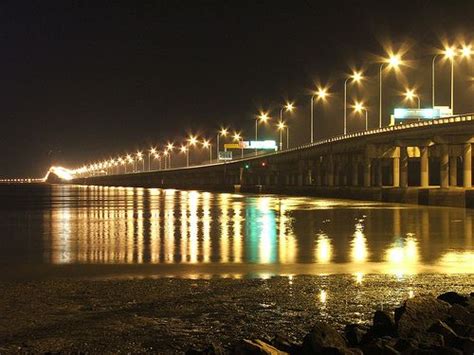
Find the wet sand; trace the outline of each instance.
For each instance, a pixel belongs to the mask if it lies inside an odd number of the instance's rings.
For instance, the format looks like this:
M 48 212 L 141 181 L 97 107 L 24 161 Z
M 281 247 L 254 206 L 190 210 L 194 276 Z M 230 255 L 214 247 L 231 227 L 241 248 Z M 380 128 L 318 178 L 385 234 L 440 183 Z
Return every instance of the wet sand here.
M 369 323 L 375 309 L 391 309 L 410 295 L 428 293 L 437 294 L 447 291 L 466 293 L 474 291 L 474 278 L 472 274 L 436 275 L 431 273 L 413 276 L 369 275 L 362 276 L 344 275 L 278 277 L 266 279 L 243 279 L 221 278 L 202 279 L 170 278 L 91 279 L 62 277 L 53 279 L 13 281 L 0 280 L 0 353 L 12 353 L 20 351 L 57 352 L 83 351 L 88 352 L 147 352 L 180 353 L 191 347 L 198 348 L 215 341 L 226 346 L 243 338 L 270 338 L 279 333 L 299 342 L 316 320 L 325 320 L 340 328 L 349 323 Z

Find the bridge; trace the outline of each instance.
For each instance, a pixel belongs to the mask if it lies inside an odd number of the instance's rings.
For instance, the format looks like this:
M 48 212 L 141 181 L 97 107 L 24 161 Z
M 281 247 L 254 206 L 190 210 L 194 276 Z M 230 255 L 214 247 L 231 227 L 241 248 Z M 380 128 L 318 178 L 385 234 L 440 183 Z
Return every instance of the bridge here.
M 181 168 L 122 174 L 95 176 L 74 177 L 70 182 L 78 184 L 120 186 L 131 186 L 249 192 L 295 194 L 383 201 L 466 207 L 474 207 L 474 195 L 471 191 L 472 183 L 472 146 L 474 135 L 474 114 L 465 114 L 391 126 L 333 137 L 287 150 L 224 162 L 214 162 L 204 165 Z

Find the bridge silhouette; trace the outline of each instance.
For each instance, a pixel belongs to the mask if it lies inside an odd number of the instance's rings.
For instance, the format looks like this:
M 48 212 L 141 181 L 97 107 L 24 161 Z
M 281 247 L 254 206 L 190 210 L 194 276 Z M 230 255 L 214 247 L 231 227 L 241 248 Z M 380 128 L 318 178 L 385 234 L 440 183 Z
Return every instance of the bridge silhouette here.
M 120 174 L 89 175 L 73 173 L 71 183 L 91 185 L 130 186 L 272 193 L 283 193 L 400 202 L 469 207 L 474 206 L 474 197 L 471 193 L 472 181 L 472 146 L 474 134 L 474 114 L 464 114 L 442 118 L 395 125 L 333 137 L 290 149 L 222 162 L 211 161 L 204 165 Z

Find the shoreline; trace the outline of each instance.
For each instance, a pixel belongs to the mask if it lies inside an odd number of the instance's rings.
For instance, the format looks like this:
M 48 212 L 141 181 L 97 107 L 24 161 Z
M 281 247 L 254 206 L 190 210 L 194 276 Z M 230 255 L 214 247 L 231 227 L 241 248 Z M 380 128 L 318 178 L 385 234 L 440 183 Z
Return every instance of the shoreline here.
M 217 342 L 227 350 L 239 339 L 256 338 L 269 339 L 280 333 L 292 341 L 301 341 L 316 321 L 328 321 L 341 331 L 348 322 L 369 326 L 374 310 L 395 308 L 411 294 L 415 296 L 429 291 L 434 294 L 455 290 L 460 293 L 473 292 L 473 275 L 433 275 L 396 276 L 386 275 L 367 275 L 359 285 L 352 275 L 336 275 L 277 277 L 266 279 L 243 279 L 213 278 L 208 280 L 172 278 L 135 278 L 123 280 L 103 279 L 60 278 L 51 280 L 21 281 L 0 281 L 0 352 L 5 353 L 26 352 L 90 352 L 95 353 L 140 352 L 182 353 L 190 349 L 204 349 L 208 344 Z

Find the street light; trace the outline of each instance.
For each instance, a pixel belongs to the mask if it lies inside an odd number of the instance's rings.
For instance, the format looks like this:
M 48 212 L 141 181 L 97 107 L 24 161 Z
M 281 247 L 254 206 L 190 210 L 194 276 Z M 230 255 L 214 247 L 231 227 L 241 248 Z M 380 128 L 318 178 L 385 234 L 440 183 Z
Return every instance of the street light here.
M 380 66 L 379 71 L 379 128 L 383 127 L 382 126 L 382 94 L 383 74 L 383 70 L 384 66 L 387 66 L 387 68 L 392 69 L 392 68 L 396 69 L 400 68 L 398 67 L 403 64 L 403 62 L 399 54 L 392 54 L 386 59 L 384 61 Z
M 243 139 L 242 135 L 238 132 L 234 132 L 233 139 L 235 141 L 239 142 L 241 146 L 241 158 L 243 158 Z
M 157 148 L 153 147 L 149 149 L 148 156 L 148 171 L 152 170 L 151 169 L 151 155 L 155 155 L 156 153 L 156 149 Z
M 170 142 L 168 142 L 166 148 L 166 149 L 169 154 L 165 154 L 168 156 L 168 168 L 171 168 L 171 153 L 173 152 L 174 148 L 174 143 Z
M 365 112 L 365 129 L 367 132 L 368 128 L 368 111 L 366 107 L 364 107 L 363 103 L 359 102 L 355 102 L 353 106 L 354 110 L 356 113 L 360 113 Z
M 202 144 L 203 148 L 205 149 L 209 149 L 210 159 L 210 164 L 212 161 L 212 145 L 209 140 L 203 139 Z
M 444 53 L 445 59 L 451 60 L 450 61 L 451 65 L 450 82 L 450 86 L 451 114 L 454 114 L 454 58 L 456 55 L 456 51 L 455 47 L 452 46 L 450 47 L 445 48 Z
M 360 83 L 360 82 L 363 78 L 362 73 L 360 72 L 354 71 L 353 74 L 347 77 L 344 82 L 344 121 L 343 134 L 346 135 L 347 131 L 347 84 L 350 79 L 353 83 Z
M 189 147 L 186 145 L 182 145 L 180 149 L 181 154 L 182 153 L 186 153 L 186 166 L 189 167 Z
M 417 106 L 419 110 L 421 106 L 420 102 L 420 98 L 419 95 L 415 93 L 414 89 L 406 89 L 405 93 L 402 95 L 404 95 L 406 100 L 411 101 L 417 100 Z
M 142 161 L 142 171 L 146 170 L 145 169 L 145 163 L 143 157 L 143 153 L 140 151 L 138 151 L 136 155 L 137 159 L 137 161 Z M 137 169 L 136 169 L 138 173 L 138 163 L 137 165 Z
M 169 163 L 171 163 L 171 155 L 169 150 L 165 150 L 163 153 L 163 156 L 165 160 L 164 161 L 164 169 L 167 169 L 167 158 L 169 158 Z M 168 168 L 172 167 L 170 165 L 172 164 L 169 164 Z
M 255 141 L 258 141 L 258 125 L 259 121 L 265 123 L 270 119 L 269 115 L 265 112 L 261 112 L 256 118 L 255 123 Z M 257 147 L 255 150 L 255 155 L 257 155 Z
M 283 122 L 283 112 L 293 112 L 295 108 L 294 103 L 290 102 L 288 102 L 280 108 L 280 122 Z M 288 130 L 287 132 L 287 150 L 289 141 Z M 280 137 L 280 150 L 282 150 L 282 141 Z
M 277 128 L 279 132 L 279 140 L 280 152 L 282 149 L 282 136 L 283 130 L 287 127 L 283 121 L 279 121 L 277 125 Z M 288 132 L 287 135 L 288 137 Z
M 162 169 L 161 156 L 159 152 L 156 152 L 153 156 L 153 157 L 156 161 L 157 159 L 159 163 L 159 165 L 158 169 L 160 170 Z
M 226 128 L 221 128 L 218 132 L 216 138 L 216 155 L 217 159 L 219 159 L 220 141 L 220 136 L 225 137 L 226 137 L 228 133 L 228 129 Z
M 190 135 L 188 139 L 187 140 L 187 166 L 189 166 L 189 155 L 190 147 L 195 147 L 198 142 L 198 138 L 196 136 Z
M 311 96 L 310 110 L 311 116 L 311 143 L 315 142 L 314 141 L 314 99 L 317 98 L 318 100 L 322 100 L 325 101 L 327 96 L 328 96 L 327 89 L 325 88 L 318 88 L 318 91 L 314 92 Z

